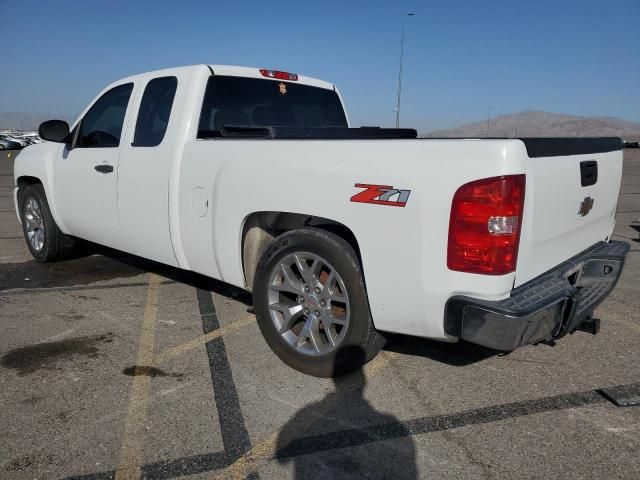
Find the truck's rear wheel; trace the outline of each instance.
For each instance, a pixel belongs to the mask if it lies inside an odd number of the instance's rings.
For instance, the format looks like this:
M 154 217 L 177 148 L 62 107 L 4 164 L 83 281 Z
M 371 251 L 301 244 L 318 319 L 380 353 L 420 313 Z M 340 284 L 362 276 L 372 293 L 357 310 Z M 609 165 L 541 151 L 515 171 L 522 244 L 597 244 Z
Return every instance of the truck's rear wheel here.
M 362 363 L 374 357 L 384 343 L 383 337 L 375 331 L 371 320 L 361 268 L 357 256 L 349 244 L 337 235 L 315 228 L 305 228 L 286 233 L 277 238 L 263 255 L 257 268 L 254 286 L 254 302 L 258 323 L 266 341 L 279 358 L 293 368 L 307 374 L 323 377 L 335 376 L 360 367 Z M 362 355 L 344 355 L 345 351 L 355 352 L 354 345 L 364 350 Z
M 28 247 L 34 259 L 40 262 L 50 262 L 69 256 L 75 243 L 73 238 L 61 232 L 52 216 L 43 187 L 39 184 L 31 184 L 19 192 L 19 206 L 24 236 Z

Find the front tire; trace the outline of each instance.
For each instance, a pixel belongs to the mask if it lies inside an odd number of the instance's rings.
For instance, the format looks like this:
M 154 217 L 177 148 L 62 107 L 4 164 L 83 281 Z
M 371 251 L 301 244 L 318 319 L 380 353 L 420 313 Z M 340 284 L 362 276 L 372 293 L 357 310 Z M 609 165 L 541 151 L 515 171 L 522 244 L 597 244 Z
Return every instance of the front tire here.
M 70 256 L 75 243 L 73 238 L 61 232 L 52 215 L 48 204 L 43 186 L 39 184 L 32 184 L 19 191 L 19 208 L 24 236 L 28 247 L 34 259 L 40 262 L 51 262 Z
M 361 367 L 363 363 L 373 358 L 384 344 L 384 339 L 373 327 L 360 263 L 352 247 L 342 238 L 332 233 L 316 228 L 305 228 L 288 232 L 275 239 L 261 258 L 256 271 L 254 286 L 254 304 L 258 323 L 265 340 L 273 351 L 284 363 L 303 373 L 320 377 L 338 376 Z

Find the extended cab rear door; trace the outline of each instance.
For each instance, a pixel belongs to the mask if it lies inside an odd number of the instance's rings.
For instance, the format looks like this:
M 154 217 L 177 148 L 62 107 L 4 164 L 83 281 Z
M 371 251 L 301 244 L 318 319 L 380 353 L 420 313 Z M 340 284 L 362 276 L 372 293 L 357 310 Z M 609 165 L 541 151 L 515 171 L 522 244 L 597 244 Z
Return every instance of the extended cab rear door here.
M 170 181 L 172 170 L 172 162 L 177 156 L 182 146 L 178 144 L 179 116 L 178 110 L 188 75 L 178 72 L 171 75 L 156 77 L 149 76 L 140 80 L 140 92 L 135 102 L 132 124 L 131 135 L 123 145 L 119 168 L 118 193 L 118 209 L 123 242 L 123 249 L 134 254 L 166 264 L 178 266 L 172 243 L 169 221 Z
M 73 141 L 70 149 L 64 148 L 62 156 L 54 164 L 54 197 L 57 207 L 70 234 L 105 245 L 119 247 L 119 233 L 117 201 L 117 185 L 121 138 L 126 130 L 126 120 L 134 85 L 133 83 L 125 83 L 111 88 L 100 96 L 87 111 L 75 128 Z

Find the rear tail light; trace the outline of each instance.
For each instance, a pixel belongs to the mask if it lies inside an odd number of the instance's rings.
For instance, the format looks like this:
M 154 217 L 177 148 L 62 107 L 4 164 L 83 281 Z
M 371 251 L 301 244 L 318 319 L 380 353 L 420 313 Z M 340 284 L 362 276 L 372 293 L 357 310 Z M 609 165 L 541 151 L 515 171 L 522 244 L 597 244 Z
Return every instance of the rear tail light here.
M 525 175 L 510 175 L 483 179 L 468 183 L 459 188 L 454 195 L 450 217 L 447 262 L 449 270 L 490 275 L 502 275 L 515 271 L 519 244 L 525 189 Z
M 296 81 L 298 80 L 298 75 L 294 73 L 279 71 L 274 70 L 260 69 L 260 73 L 265 77 L 283 80 Z

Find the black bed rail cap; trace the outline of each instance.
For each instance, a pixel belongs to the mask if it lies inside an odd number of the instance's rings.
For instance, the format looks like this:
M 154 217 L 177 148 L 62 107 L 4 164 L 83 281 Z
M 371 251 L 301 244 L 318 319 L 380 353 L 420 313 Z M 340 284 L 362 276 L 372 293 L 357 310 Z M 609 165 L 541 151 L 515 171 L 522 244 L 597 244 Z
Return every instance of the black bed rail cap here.
M 198 137 L 203 139 L 218 138 L 247 138 L 270 139 L 413 139 L 417 138 L 417 131 L 413 129 L 402 129 L 371 127 L 350 128 L 342 127 L 294 127 L 239 125 L 226 125 L 219 130 L 198 130 Z
M 602 153 L 623 150 L 623 143 L 621 139 L 617 137 L 605 137 L 583 138 L 518 138 L 524 143 L 530 158 L 541 157 L 549 157 Z
M 273 138 L 288 139 L 389 139 L 413 139 L 417 138 L 417 131 L 414 129 L 400 129 L 390 128 L 368 127 L 352 128 L 336 127 L 303 128 L 297 127 L 272 127 Z

